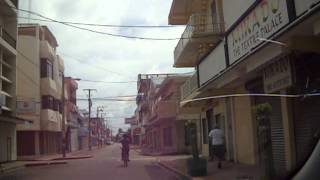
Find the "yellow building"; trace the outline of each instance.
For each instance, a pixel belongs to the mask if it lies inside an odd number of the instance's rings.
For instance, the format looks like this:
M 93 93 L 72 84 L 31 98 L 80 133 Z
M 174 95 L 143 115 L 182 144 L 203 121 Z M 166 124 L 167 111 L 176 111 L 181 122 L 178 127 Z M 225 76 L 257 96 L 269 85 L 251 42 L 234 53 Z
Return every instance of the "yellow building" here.
M 17 52 L 16 48 L 17 30 L 17 11 L 13 8 L 18 6 L 18 0 L 3 0 L 0 5 L 0 89 L 0 104 L 1 108 L 0 117 L 0 163 L 9 161 L 16 160 L 16 124 L 19 120 L 15 117 L 16 81 L 16 60 Z
M 174 67 L 195 67 L 195 74 L 183 87 L 181 106 L 200 109 L 201 116 L 202 142 L 202 152 L 203 156 L 209 156 L 208 133 L 213 125 L 217 125 L 225 131 L 226 159 L 239 163 L 261 167 L 262 176 L 271 178 L 285 177 L 296 168 L 302 165 L 308 157 L 319 138 L 320 125 L 318 120 L 320 116 L 319 110 L 319 99 L 315 92 L 319 92 L 319 61 L 319 45 L 320 23 L 319 0 L 308 0 L 304 1 L 294 0 L 267 0 L 263 1 L 245 0 L 173 0 L 169 16 L 169 24 L 185 24 L 187 27 L 174 51 Z M 261 115 L 261 109 L 268 107 L 264 113 L 269 115 L 265 117 Z
M 22 71 L 17 71 L 17 103 L 18 107 L 17 112 L 20 117 L 34 121 L 30 124 L 22 124 L 17 127 L 18 156 L 36 155 L 43 154 L 58 153 L 60 150 L 61 136 L 62 108 L 61 104 L 62 88 L 62 80 L 64 69 L 64 63 L 62 58 L 56 54 L 56 49 L 58 45 L 53 33 L 45 26 L 42 26 L 38 24 L 22 24 L 19 26 L 18 43 L 17 48 L 20 53 L 17 56 L 18 61 L 17 66 Z

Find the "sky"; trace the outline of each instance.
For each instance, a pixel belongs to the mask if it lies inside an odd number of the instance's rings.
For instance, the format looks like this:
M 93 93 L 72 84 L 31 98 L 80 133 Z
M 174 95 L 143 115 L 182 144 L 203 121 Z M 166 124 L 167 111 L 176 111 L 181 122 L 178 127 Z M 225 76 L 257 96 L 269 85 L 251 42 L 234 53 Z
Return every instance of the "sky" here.
M 90 32 L 66 26 L 62 24 L 51 22 L 42 22 L 35 20 L 18 19 L 20 23 L 38 23 L 43 25 L 47 25 L 57 39 L 59 46 L 56 52 L 64 59 L 65 67 L 65 75 L 85 80 L 106 81 L 136 81 L 138 74 L 155 73 L 180 73 L 193 71 L 190 69 L 173 68 L 173 51 L 179 40 L 167 41 L 158 41 L 142 40 L 113 37 Z M 21 0 L 19 8 L 29 10 L 59 21 L 65 21 L 103 24 L 126 25 L 168 25 L 168 16 L 172 0 L 76 0 L 78 1 L 54 0 L 47 1 L 39 0 Z M 129 83 L 116 84 L 98 83 L 79 81 L 79 86 L 77 94 L 78 98 L 87 98 L 87 93 L 82 89 L 92 88 L 98 90 L 92 93 L 93 98 L 107 97 L 129 95 L 133 95 L 137 94 L 137 83 L 133 82 Z M 129 117 L 133 115 L 136 107 L 135 102 L 124 102 L 98 101 L 93 101 L 92 111 L 95 116 L 97 106 L 103 106 L 105 115 L 111 125 L 115 130 L 119 128 L 127 129 L 129 127 L 124 124 L 124 117 Z M 89 29 L 116 34 L 156 38 L 179 38 L 183 32 L 185 27 L 163 28 L 150 29 L 116 28 L 81 26 Z M 88 101 L 77 101 L 78 105 L 80 109 L 88 108 Z M 19 17 L 29 17 L 28 14 L 20 12 Z M 30 18 L 40 18 L 32 14 Z

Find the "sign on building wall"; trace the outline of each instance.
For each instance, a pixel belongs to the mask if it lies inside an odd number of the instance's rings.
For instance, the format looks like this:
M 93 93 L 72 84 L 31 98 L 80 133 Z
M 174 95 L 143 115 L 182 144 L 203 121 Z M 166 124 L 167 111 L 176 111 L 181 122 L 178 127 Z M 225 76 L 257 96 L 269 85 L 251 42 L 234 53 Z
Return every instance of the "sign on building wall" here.
M 141 128 L 136 128 L 133 130 L 133 134 L 136 135 L 141 134 Z
M 250 14 L 243 19 L 227 37 L 228 42 L 229 60 L 231 64 L 239 59 L 248 53 L 254 48 L 263 42 L 258 38 L 263 38 L 267 39 L 273 35 L 276 32 L 289 23 L 289 19 L 287 5 L 286 0 L 262 0 Z
M 289 57 L 287 57 L 279 60 L 271 64 L 263 70 L 264 88 L 264 89 L 266 93 L 270 93 L 275 92 L 288 87 L 292 85 L 292 74 L 290 61 Z
M 34 101 L 19 101 L 21 100 L 17 101 L 16 106 L 17 106 L 16 109 L 17 113 L 20 114 L 29 114 L 36 113 L 36 102 Z

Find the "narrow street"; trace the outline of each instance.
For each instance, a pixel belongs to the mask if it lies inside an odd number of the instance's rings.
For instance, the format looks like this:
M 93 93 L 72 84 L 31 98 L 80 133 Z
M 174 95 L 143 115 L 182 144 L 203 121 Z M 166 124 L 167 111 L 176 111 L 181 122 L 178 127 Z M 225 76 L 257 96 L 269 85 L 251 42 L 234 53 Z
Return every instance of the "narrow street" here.
M 120 146 L 118 143 L 110 146 L 106 147 L 95 153 L 93 158 L 78 160 L 72 160 L 68 161 L 68 164 L 62 165 L 56 165 L 35 167 L 31 167 L 20 170 L 7 175 L 7 176 L 0 178 L 0 180 L 74 180 L 103 180 L 107 179 L 118 180 L 124 180 L 128 179 L 133 180 L 163 180 L 161 179 L 172 180 L 181 179 L 171 172 L 157 165 L 154 157 L 144 156 L 139 155 L 134 149 L 130 151 L 131 160 L 127 169 L 122 166 Z

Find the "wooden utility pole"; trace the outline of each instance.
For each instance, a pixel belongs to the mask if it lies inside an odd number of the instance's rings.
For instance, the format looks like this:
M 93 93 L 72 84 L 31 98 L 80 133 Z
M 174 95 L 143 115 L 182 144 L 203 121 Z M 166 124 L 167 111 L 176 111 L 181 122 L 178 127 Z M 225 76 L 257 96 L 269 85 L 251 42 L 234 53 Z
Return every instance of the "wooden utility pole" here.
M 91 133 L 91 110 L 92 104 L 91 95 L 91 91 L 98 91 L 95 89 L 84 89 L 84 91 L 88 91 L 89 95 L 88 93 L 88 102 L 89 114 L 89 118 L 88 116 L 89 120 L 88 124 L 89 132 L 89 136 L 88 143 L 89 141 L 88 147 L 89 145 L 89 150 L 93 149 L 92 148 L 92 146 L 91 142 L 92 144 Z

